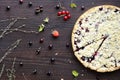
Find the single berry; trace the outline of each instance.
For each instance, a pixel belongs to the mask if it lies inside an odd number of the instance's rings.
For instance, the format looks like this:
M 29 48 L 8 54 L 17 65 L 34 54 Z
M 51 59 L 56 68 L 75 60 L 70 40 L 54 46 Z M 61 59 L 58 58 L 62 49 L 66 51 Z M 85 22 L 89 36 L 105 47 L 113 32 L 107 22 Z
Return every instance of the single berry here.
M 99 10 L 102 11 L 103 9 L 103 7 L 100 7 Z
M 38 6 L 35 10 L 35 14 L 39 14 L 41 12 L 39 7 Z
M 47 76 L 51 76 L 51 72 L 49 70 L 47 73 Z
M 62 15 L 62 12 L 58 12 L 57 15 L 60 16 Z
M 40 41 L 40 43 L 43 43 L 44 42 L 44 38 L 41 38 Z
M 53 30 L 55 31 L 52 31 L 52 36 L 56 38 L 59 37 L 59 32 L 57 30 Z
M 115 10 L 114 12 L 118 12 L 120 10 L 116 9 Z
M 7 6 L 6 9 L 8 12 L 10 10 L 10 6 Z
M 43 12 L 43 9 L 40 9 L 40 12 Z
M 53 63 L 55 62 L 55 58 L 51 58 L 50 60 L 52 64 Z
M 68 42 L 66 43 L 66 47 L 69 47 L 70 46 Z
M 64 21 L 67 21 L 68 20 L 68 16 L 64 16 Z
M 37 50 L 36 51 L 36 55 L 40 54 L 41 50 L 39 49 Z
M 51 50 L 53 47 L 53 45 L 51 44 L 49 44 L 48 48 Z
M 87 58 L 85 56 L 82 56 L 81 58 L 84 62 Z
M 35 13 L 36 15 L 40 13 L 40 11 L 36 10 L 35 9 Z
M 65 14 L 68 15 L 70 14 L 69 11 L 65 11 Z
M 32 6 L 32 2 L 29 2 L 28 5 L 30 8 Z
M 37 70 L 35 68 L 32 73 L 32 74 L 36 75 L 34 74 L 37 74 Z
M 83 6 L 81 6 L 81 10 L 84 10 L 86 8 Z
M 63 10 L 62 13 L 62 15 L 66 14 L 66 11 Z
M 56 9 L 60 9 L 60 5 L 58 5 L 60 4 L 56 5 L 55 9 L 56 7 Z
M 31 41 L 27 44 L 30 46 L 32 46 L 33 43 Z
M 71 15 L 69 14 L 67 15 L 68 19 L 71 18 Z
M 23 2 L 23 0 L 19 0 L 19 3 L 22 4 Z
M 21 61 L 19 64 L 22 68 L 23 64 Z

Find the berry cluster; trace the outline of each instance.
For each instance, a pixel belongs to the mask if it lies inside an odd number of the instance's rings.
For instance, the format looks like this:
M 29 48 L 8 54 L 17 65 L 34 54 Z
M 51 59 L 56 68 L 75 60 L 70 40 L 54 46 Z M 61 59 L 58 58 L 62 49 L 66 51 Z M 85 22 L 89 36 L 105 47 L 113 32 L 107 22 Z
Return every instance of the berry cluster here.
M 38 13 L 43 12 L 43 6 L 41 5 L 39 6 L 35 9 L 35 14 L 40 14 Z
M 64 16 L 64 21 L 66 21 L 71 18 L 70 12 L 68 11 L 62 10 L 64 11 L 59 11 L 57 15 L 60 16 Z

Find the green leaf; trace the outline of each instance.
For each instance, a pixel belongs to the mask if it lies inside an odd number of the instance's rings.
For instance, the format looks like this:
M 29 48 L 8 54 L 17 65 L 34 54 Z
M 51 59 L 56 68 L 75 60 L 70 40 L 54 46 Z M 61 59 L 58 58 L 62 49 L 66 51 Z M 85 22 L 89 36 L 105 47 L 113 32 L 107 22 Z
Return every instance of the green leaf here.
M 43 21 L 46 23 L 50 22 L 49 21 L 49 18 L 47 16 Z
M 72 74 L 74 77 L 78 77 L 79 75 L 79 74 L 76 70 L 72 70 Z
M 46 25 L 42 24 L 40 25 L 39 26 L 39 32 L 42 32 L 44 30 L 45 26 Z
M 72 8 L 76 8 L 78 6 L 74 3 L 71 3 L 70 6 Z

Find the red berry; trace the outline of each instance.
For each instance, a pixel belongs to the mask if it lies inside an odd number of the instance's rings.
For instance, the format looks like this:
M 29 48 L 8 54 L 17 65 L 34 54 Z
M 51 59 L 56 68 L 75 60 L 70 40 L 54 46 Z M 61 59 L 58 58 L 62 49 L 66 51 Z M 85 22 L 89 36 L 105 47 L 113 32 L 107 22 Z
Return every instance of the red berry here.
M 65 14 L 68 15 L 70 14 L 69 11 L 66 11 Z
M 57 30 L 53 30 L 55 31 L 52 31 L 52 36 L 57 38 L 58 36 L 59 38 L 59 32 Z
M 67 15 L 68 19 L 71 18 L 71 15 L 69 14 Z
M 62 15 L 66 14 L 66 11 L 63 10 L 62 13 Z
M 64 16 L 64 21 L 68 20 L 68 16 Z
M 62 15 L 62 12 L 58 12 L 57 16 L 58 14 L 58 16 Z

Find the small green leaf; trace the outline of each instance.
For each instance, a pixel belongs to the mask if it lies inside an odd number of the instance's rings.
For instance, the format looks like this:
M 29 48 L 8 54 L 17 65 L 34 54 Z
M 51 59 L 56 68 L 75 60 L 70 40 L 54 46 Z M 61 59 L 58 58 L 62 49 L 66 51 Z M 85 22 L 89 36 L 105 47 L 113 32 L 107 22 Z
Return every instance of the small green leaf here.
M 71 3 L 70 6 L 72 8 L 76 8 L 78 6 L 74 3 Z
M 78 77 L 79 73 L 75 70 L 72 70 L 72 74 L 74 77 Z
M 44 30 L 45 26 L 46 25 L 42 24 L 40 25 L 39 26 L 39 32 L 42 32 Z
M 49 21 L 49 18 L 47 16 L 43 21 L 46 23 L 50 22 Z

